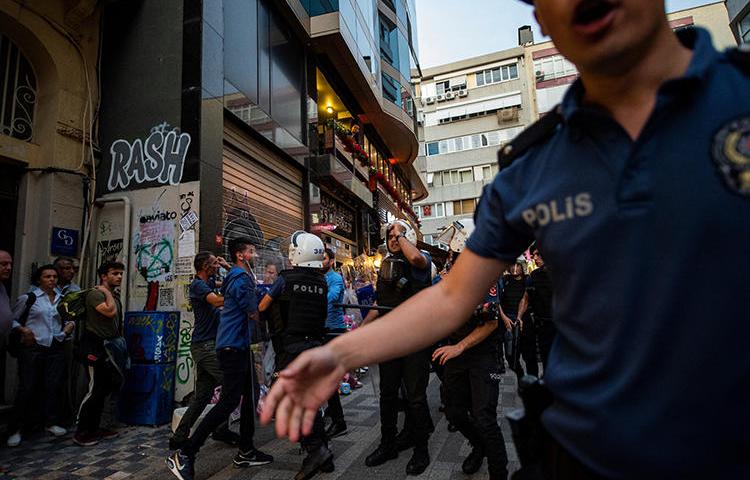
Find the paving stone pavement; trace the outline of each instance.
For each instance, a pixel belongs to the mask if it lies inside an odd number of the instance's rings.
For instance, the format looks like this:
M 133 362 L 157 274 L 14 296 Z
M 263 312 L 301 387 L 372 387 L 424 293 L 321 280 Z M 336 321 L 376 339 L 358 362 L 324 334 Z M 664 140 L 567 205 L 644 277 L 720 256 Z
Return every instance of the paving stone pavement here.
M 0 450 L 0 479 L 32 479 L 36 480 L 71 479 L 79 480 L 158 479 L 172 478 L 164 464 L 167 453 L 168 426 L 158 427 L 127 427 L 122 429 L 119 438 L 102 442 L 97 446 L 85 448 L 72 444 L 71 435 L 58 439 L 44 435 L 28 438 L 17 448 L 10 449 L 3 446 Z M 336 472 L 316 476 L 320 480 L 331 480 L 342 478 L 377 480 L 406 479 L 405 467 L 411 455 L 409 451 L 403 453 L 395 460 L 375 468 L 365 468 L 364 459 L 378 444 L 380 435 L 378 405 L 369 375 L 363 379 L 365 386 L 342 400 L 349 430 L 348 434 L 333 440 L 332 447 L 335 457 Z M 230 464 L 236 449 L 209 440 L 198 456 L 195 475 L 198 480 L 222 480 L 245 479 L 269 480 L 294 478 L 304 456 L 297 445 L 275 438 L 272 427 L 259 427 L 255 437 L 257 446 L 276 458 L 271 465 L 250 469 L 235 469 Z M 448 432 L 446 419 L 439 411 L 439 382 L 433 374 L 427 395 L 436 429 L 430 440 L 430 453 L 432 460 L 429 469 L 413 480 L 469 480 L 461 470 L 461 464 L 470 451 L 468 443 L 460 434 Z M 497 416 L 503 420 L 504 412 L 521 404 L 516 394 L 516 382 L 514 374 L 505 374 L 502 380 Z M 519 467 L 508 424 L 501 420 L 502 428 L 510 463 L 509 470 L 514 471 Z M 479 473 L 471 476 L 472 480 L 486 480 L 488 476 L 486 461 Z

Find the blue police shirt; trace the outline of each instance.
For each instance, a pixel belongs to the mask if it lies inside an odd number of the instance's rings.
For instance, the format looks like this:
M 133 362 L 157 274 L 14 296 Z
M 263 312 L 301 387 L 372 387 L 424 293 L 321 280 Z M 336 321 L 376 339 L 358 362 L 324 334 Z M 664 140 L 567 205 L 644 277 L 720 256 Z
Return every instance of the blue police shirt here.
M 616 478 L 676 478 L 695 477 L 750 478 L 750 415 L 748 396 L 750 388 L 750 326 L 746 301 L 750 296 L 750 142 L 750 79 L 713 48 L 708 32 L 698 29 L 681 33 L 680 40 L 695 53 L 685 76 L 665 83 L 659 90 L 655 110 L 636 142 L 605 112 L 580 102 L 585 89 L 579 80 L 571 88 L 562 102 L 563 123 L 548 142 L 537 145 L 500 173 L 486 190 L 478 210 L 477 226 L 467 246 L 480 256 L 511 262 L 536 238 L 554 286 L 554 313 L 558 334 L 551 351 L 545 379 L 556 400 L 542 417 L 551 435 L 593 471 Z

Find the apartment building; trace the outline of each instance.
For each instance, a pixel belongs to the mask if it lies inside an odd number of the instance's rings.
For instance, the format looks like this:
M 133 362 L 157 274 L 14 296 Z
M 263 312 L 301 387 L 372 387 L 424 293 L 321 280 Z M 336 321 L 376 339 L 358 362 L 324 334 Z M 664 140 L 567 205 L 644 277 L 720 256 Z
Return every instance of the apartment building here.
M 726 7 L 730 18 L 730 27 L 736 39 L 739 44 L 750 44 L 750 0 L 725 0 Z
M 425 243 L 436 244 L 440 231 L 451 222 L 472 217 L 483 188 L 497 173 L 496 151 L 518 134 L 536 118 L 532 100 L 533 77 L 529 76 L 524 48 L 518 47 L 499 52 L 424 70 L 421 80 L 416 83 L 417 94 L 421 99 L 420 124 L 421 156 L 417 166 L 422 172 L 429 191 L 428 199 L 416 205 L 421 222 Z

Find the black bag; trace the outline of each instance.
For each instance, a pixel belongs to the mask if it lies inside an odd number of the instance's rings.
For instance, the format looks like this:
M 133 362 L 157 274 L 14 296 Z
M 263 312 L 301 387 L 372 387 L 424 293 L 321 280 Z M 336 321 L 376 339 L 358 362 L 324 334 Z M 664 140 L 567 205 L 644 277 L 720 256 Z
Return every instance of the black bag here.
M 21 332 L 17 329 L 13 329 L 8 337 L 7 352 L 14 358 L 18 358 L 19 353 L 24 347 L 21 340 L 22 338 Z M 29 292 L 27 295 L 26 303 L 23 311 L 17 322 L 22 326 L 20 327 L 25 327 L 30 311 L 36 300 L 36 296 L 33 292 Z

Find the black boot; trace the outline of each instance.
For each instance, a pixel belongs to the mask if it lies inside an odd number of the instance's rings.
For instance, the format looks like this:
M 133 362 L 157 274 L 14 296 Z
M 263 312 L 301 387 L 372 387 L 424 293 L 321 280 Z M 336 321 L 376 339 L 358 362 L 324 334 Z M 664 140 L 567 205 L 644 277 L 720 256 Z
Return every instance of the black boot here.
M 328 471 L 332 471 L 333 464 L 332 460 L 333 456 L 332 452 L 324 445 L 322 445 L 317 449 L 310 451 L 303 461 L 301 469 L 295 476 L 295 480 L 307 480 L 311 478 L 316 474 L 324 469 Z
M 485 456 L 483 452 L 479 449 L 475 447 L 465 460 L 462 465 L 462 469 L 465 474 L 471 475 L 479 471 L 482 465 Z
M 398 451 L 393 443 L 381 443 L 375 451 L 366 457 L 365 465 L 369 467 L 373 467 L 381 465 L 390 460 L 396 459 L 398 456 Z
M 346 422 L 342 420 L 334 420 L 332 424 L 326 429 L 325 434 L 329 440 L 348 433 L 347 426 Z
M 419 475 L 423 473 L 429 465 L 430 461 L 429 453 L 426 448 L 420 448 L 418 447 L 414 449 L 414 452 L 406 467 L 406 471 L 407 475 Z

